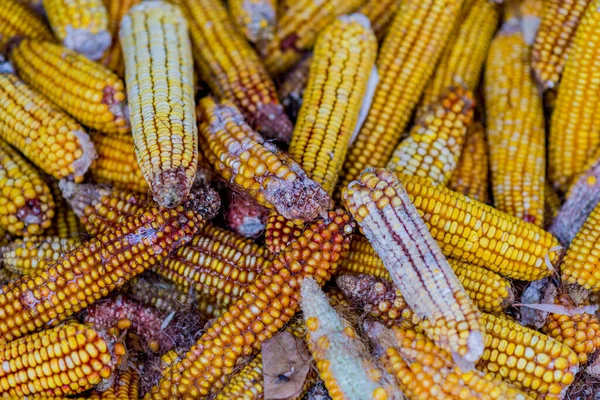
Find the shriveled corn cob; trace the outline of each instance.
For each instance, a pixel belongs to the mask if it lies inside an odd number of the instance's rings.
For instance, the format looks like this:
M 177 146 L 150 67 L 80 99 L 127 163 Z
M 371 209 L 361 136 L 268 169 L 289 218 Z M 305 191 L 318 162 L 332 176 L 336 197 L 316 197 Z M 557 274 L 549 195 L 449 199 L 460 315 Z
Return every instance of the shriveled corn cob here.
M 74 211 L 64 198 L 59 187 L 59 182 L 55 181 L 50 181 L 49 185 L 55 205 L 55 214 L 52 220 L 50 228 L 46 229 L 43 234 L 46 236 L 51 236 L 63 238 L 80 238 L 85 232 L 85 231 Z
M 220 176 L 224 179 L 238 186 L 243 190 L 257 199 L 260 204 L 277 211 L 286 218 L 304 221 L 314 219 L 331 207 L 332 201 L 324 189 L 316 182 L 310 179 L 297 163 L 276 148 L 273 144 L 266 141 L 253 131 L 244 121 L 242 116 L 235 106 L 229 102 L 216 103 L 212 98 L 207 97 L 199 101 L 199 110 L 202 121 L 199 126 L 200 146 L 204 154 Z
M 539 29 L 532 50 L 532 66 L 536 79 L 543 89 L 556 89 L 567 59 L 567 55 L 572 43 L 575 33 L 587 7 L 593 1 L 589 0 L 544 0 L 544 8 Z
M 379 42 L 381 42 L 387 33 L 392 21 L 396 14 L 401 4 L 401 0 L 367 0 L 363 6 L 359 8 L 357 12 L 366 16 L 371 22 L 371 26 Z
M 321 285 L 334 273 L 340 261 L 347 252 L 353 225 L 348 214 L 339 210 L 329 212 L 327 220 L 319 220 L 309 225 L 298 240 L 291 243 L 247 289 L 242 298 L 232 305 L 226 313 L 211 324 L 199 340 L 188 352 L 184 358 L 166 371 L 158 385 L 154 387 L 147 397 L 151 399 L 170 398 L 183 395 L 190 398 L 197 398 L 214 393 L 223 387 L 224 381 L 235 369 L 236 361 L 242 356 L 251 355 L 260 349 L 261 342 L 269 338 L 286 323 L 290 320 L 299 306 L 301 281 L 308 277 L 315 277 Z
M 225 7 L 219 0 L 170 0 L 182 8 L 188 21 L 195 59 L 200 71 L 200 76 L 220 99 L 234 102 L 250 125 L 268 139 L 275 139 L 283 143 L 289 143 L 293 127 L 278 99 L 275 86 L 258 55 L 236 28 Z
M 349 151 L 341 175 L 342 188 L 358 177 L 366 166 L 372 166 L 378 168 L 385 166 L 391 156 L 411 117 L 412 110 L 416 106 L 459 16 L 462 0 L 409 0 L 402 3 L 401 8 L 392 22 L 390 30 L 383 43 L 377 61 L 379 80 L 368 115 Z
M 0 139 L 0 225 L 10 233 L 18 236 L 38 235 L 51 224 L 51 220 L 54 215 L 54 202 L 49 189 L 37 170 L 13 148 Z
M 229 11 L 238 28 L 250 42 L 254 43 L 259 47 L 264 46 L 273 36 L 276 25 L 277 9 L 277 0 L 228 0 Z
M 306 55 L 291 69 L 283 77 L 279 86 L 278 94 L 281 101 L 292 121 L 296 122 L 299 111 L 303 103 L 303 98 L 306 88 L 309 76 L 309 72 L 312 61 L 312 55 Z
M 397 146 L 386 168 L 391 171 L 400 172 L 407 175 L 416 175 L 431 179 L 435 183 L 445 185 L 452 175 L 458 163 L 463 147 L 467 130 L 473 119 L 474 100 L 471 92 L 461 87 L 451 88 L 443 97 L 433 102 L 421 116 L 406 138 Z
M 423 320 L 427 333 L 442 347 L 452 352 L 456 362 L 466 369 L 472 368 L 479 359 L 483 350 L 483 333 L 480 313 L 473 304 L 443 255 L 439 245 L 435 242 L 411 201 L 403 186 L 393 173 L 382 169 L 376 170 L 367 169 L 357 180 L 351 183 L 342 195 L 345 204 L 381 258 L 394 283 L 401 291 L 406 301 L 418 317 Z M 403 240 L 413 240 L 412 246 L 405 246 Z
M 139 396 L 140 374 L 138 366 L 131 366 L 121 373 L 118 369 L 113 380 L 113 384 L 106 390 L 102 392 L 94 391 L 89 398 L 89 400 L 137 400 Z
M 53 41 L 52 33 L 42 19 L 32 10 L 18 0 L 3 0 L 0 5 L 0 52 L 3 53 L 11 40 L 22 37 L 30 38 L 38 40 L 42 40 Z
M 33 163 L 45 172 L 57 179 L 68 178 L 80 182 L 96 156 L 94 147 L 84 128 L 70 117 L 57 108 L 43 96 L 34 91 L 12 74 L 0 74 L 0 109 L 4 116 L 0 121 L 0 137 L 18 149 Z
M 320 376 L 323 380 L 328 391 L 333 398 L 380 399 L 402 399 L 403 396 L 391 376 L 378 366 L 369 354 L 351 324 L 333 308 L 317 283 L 311 278 L 302 280 L 301 289 L 301 304 L 307 331 L 307 341 Z
M 56 261 L 62 256 L 75 248 L 79 242 L 79 239 L 73 238 L 63 238 L 51 236 L 37 236 L 16 240 L 0 249 L 0 260 L 3 266 L 14 273 L 21 275 L 27 275 L 37 271 L 46 269 L 48 265 Z
M 542 100 L 531 75 L 529 60 L 529 50 L 521 32 L 519 20 L 511 19 L 505 23 L 490 47 L 485 74 L 485 98 L 490 167 L 494 204 L 497 209 L 543 227 L 544 219 L 544 194 L 546 163 L 545 133 Z
M 197 126 L 195 122 L 193 60 L 186 20 L 178 7 L 163 1 L 152 1 L 134 6 L 122 20 L 120 38 L 125 57 L 127 87 L 129 98 L 135 153 L 143 175 L 151 189 L 155 202 L 164 207 L 173 207 L 179 205 L 190 191 L 197 168 L 198 140 Z
M 122 19 L 129 11 L 133 6 L 139 4 L 142 0 L 104 0 L 108 14 L 108 30 L 112 39 L 112 43 L 110 47 L 99 61 L 101 63 L 121 77 L 125 77 L 125 71 L 124 60 L 119 38 L 120 27 Z
M 594 78 L 600 73 L 600 65 L 597 61 L 600 56 L 600 5 L 600 0 L 595 0 L 590 2 L 579 24 L 569 51 L 550 126 L 548 159 L 550 180 L 554 187 L 563 192 L 567 190 L 572 180 L 577 175 L 582 172 L 588 160 L 600 145 L 600 81 Z
M 44 95 L 54 103 L 84 125 L 105 133 L 128 133 L 130 129 L 124 83 L 118 76 L 99 64 L 89 60 L 83 56 L 62 46 L 47 42 L 39 42 L 26 39 L 13 47 L 11 55 L 11 59 L 20 77 L 29 85 Z

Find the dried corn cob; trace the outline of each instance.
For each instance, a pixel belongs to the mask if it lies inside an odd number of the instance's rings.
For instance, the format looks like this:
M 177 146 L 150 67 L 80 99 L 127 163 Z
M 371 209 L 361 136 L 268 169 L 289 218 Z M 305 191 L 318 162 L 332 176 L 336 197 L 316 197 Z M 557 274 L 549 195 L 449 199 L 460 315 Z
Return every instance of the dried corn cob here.
M 596 111 L 600 106 L 600 81 L 594 79 L 600 71 L 600 63 L 596 62 L 600 49 L 596 42 L 600 37 L 600 0 L 591 1 L 580 23 L 573 40 L 565 67 L 550 127 L 548 160 L 550 180 L 554 187 L 563 192 L 567 189 L 573 178 L 582 172 L 588 160 L 600 145 L 600 113 Z
M 104 0 L 108 14 L 108 30 L 112 39 L 112 43 L 109 49 L 104 54 L 99 62 L 114 72 L 121 77 L 124 77 L 124 62 L 122 50 L 119 39 L 119 32 L 122 19 L 129 11 L 133 6 L 139 4 L 142 0 Z
M 35 168 L 13 148 L 0 139 L 0 225 L 10 233 L 22 236 L 41 234 L 43 230 L 50 226 L 55 206 L 49 189 Z
M 421 116 L 406 138 L 397 146 L 386 168 L 391 171 L 399 172 L 408 175 L 415 175 L 429 178 L 435 183 L 445 185 L 448 181 L 456 168 L 462 151 L 468 126 L 472 123 L 473 116 L 474 102 L 472 93 L 463 87 L 452 88 L 439 100 L 433 102 Z
M 80 223 L 79 218 L 64 198 L 59 187 L 59 182 L 52 180 L 49 185 L 55 205 L 55 214 L 52 220 L 50 228 L 46 229 L 43 234 L 46 236 L 52 236 L 62 238 L 79 238 L 86 232 Z
M 33 38 L 31 39 L 53 41 L 52 33 L 47 26 L 36 13 L 18 0 L 3 0 L 0 5 L 0 53 L 3 53 L 10 41 L 20 37 Z
M 128 190 L 145 193 L 149 191 L 149 187 L 143 175 L 134 153 L 134 141 L 132 137 L 128 135 L 109 135 L 98 133 L 92 133 L 91 138 L 98 156 L 90 168 L 90 174 L 93 179 L 100 183 L 107 183 Z
M 276 23 L 277 11 L 277 0 L 228 0 L 229 10 L 232 18 L 235 22 L 240 30 L 250 42 L 254 43 L 260 47 L 270 40 L 273 36 Z
M 394 19 L 380 51 L 377 62 L 377 67 L 380 78 L 369 113 L 358 135 L 349 150 L 341 175 L 341 183 L 344 188 L 350 181 L 357 178 L 366 166 L 383 167 L 389 160 L 411 116 L 412 110 L 416 105 L 457 20 L 462 2 L 461 0 L 408 0 L 401 5 L 401 10 Z
M 319 286 L 313 279 L 307 278 L 302 281 L 301 288 L 301 304 L 307 331 L 307 341 L 320 375 L 333 398 L 380 399 L 402 399 L 403 396 L 391 376 L 379 367 L 370 356 L 357 334 L 348 321 L 336 312 Z
M 216 392 L 223 387 L 224 381 L 235 369 L 236 361 L 242 356 L 248 356 L 260 349 L 261 342 L 269 338 L 287 322 L 291 319 L 298 307 L 300 286 L 302 280 L 308 277 L 315 277 L 321 285 L 334 273 L 341 259 L 346 254 L 349 243 L 349 236 L 353 229 L 353 224 L 347 214 L 339 210 L 329 212 L 327 221 L 319 220 L 309 225 L 298 240 L 291 243 L 247 289 L 242 298 L 232 305 L 226 313 L 213 322 L 197 343 L 188 352 L 184 358 L 164 373 L 163 378 L 147 397 L 151 399 L 171 398 L 177 396 L 185 395 L 190 398 L 196 398 Z
M 232 103 L 226 101 L 220 104 L 215 102 L 212 98 L 206 97 L 199 102 L 199 110 L 202 122 L 199 127 L 200 145 L 204 154 L 220 176 L 226 180 L 238 186 L 258 200 L 260 204 L 276 210 L 286 218 L 304 221 L 313 219 L 327 210 L 332 204 L 331 199 L 318 183 L 310 179 L 297 163 L 280 151 L 271 143 L 264 140 L 245 123 L 241 114 Z
M 487 0 L 472 0 L 470 6 L 462 8 L 460 17 L 461 23 L 456 26 L 455 31 L 443 52 L 433 75 L 426 87 L 419 108 L 420 115 L 437 99 L 444 95 L 448 88 L 457 85 L 463 85 L 472 92 L 477 88 L 483 67 L 491 42 L 499 21 L 499 8 Z
M 274 84 L 257 54 L 237 30 L 225 7 L 220 1 L 210 0 L 170 0 L 182 8 L 188 20 L 195 58 L 200 70 L 200 77 L 210 85 L 211 90 L 222 100 L 228 100 L 235 103 L 249 124 L 268 139 L 275 139 L 283 143 L 289 143 L 293 127 L 279 102 Z
M 544 189 L 545 195 L 545 199 L 544 220 L 546 228 L 551 225 L 557 216 L 561 208 L 562 203 L 560 198 L 552 186 L 547 182 L 546 183 Z
M 487 129 L 487 135 L 489 146 L 489 156 L 494 204 L 497 209 L 543 227 L 544 217 L 544 193 L 546 162 L 545 134 L 542 101 L 531 75 L 529 60 L 529 50 L 521 32 L 519 20 L 512 19 L 504 23 L 500 32 L 493 40 L 488 57 L 485 75 L 485 94 Z
M 387 33 L 390 25 L 400 6 L 401 0 L 367 0 L 366 3 L 356 12 L 366 16 L 371 22 L 371 26 L 379 42 L 381 42 Z
M 309 72 L 312 61 L 312 54 L 304 57 L 291 69 L 283 77 L 279 86 L 278 94 L 281 101 L 292 121 L 296 122 L 299 111 L 302 105 L 304 93 L 306 88 L 309 76 Z
M 268 218 L 265 233 L 265 245 L 270 252 L 274 254 L 278 254 L 285 249 L 290 242 L 301 236 L 304 227 L 301 225 L 297 225 L 275 212 L 271 212 Z
M 118 76 L 99 64 L 91 61 L 80 55 L 62 46 L 47 42 L 38 42 L 26 39 L 13 47 L 11 59 L 20 76 L 25 82 L 44 95 L 84 125 L 105 133 L 126 133 L 130 131 L 124 83 Z
M 532 50 L 532 67 L 536 78 L 543 89 L 555 89 L 562 73 L 567 59 L 567 55 L 577 28 L 587 7 L 593 1 L 589 0 L 545 0 L 544 9 L 539 29 Z
M 483 338 L 479 312 L 473 304 L 419 215 L 402 185 L 392 172 L 381 170 L 373 170 L 367 169 L 358 180 L 351 183 L 342 195 L 345 204 L 381 258 L 394 283 L 401 291 L 406 301 L 418 317 L 422 319 L 428 333 L 440 346 L 452 352 L 456 362 L 464 369 L 472 368 L 479 359 L 483 350 Z M 406 246 L 402 241 L 409 238 L 414 242 L 412 246 Z
M 94 147 L 82 126 L 58 109 L 43 96 L 34 91 L 12 74 L 0 74 L 0 108 L 4 116 L 0 122 L 0 136 L 21 151 L 28 159 L 45 172 L 57 179 L 69 177 L 77 182 L 82 181 L 85 173 L 96 156 Z
M 191 309 L 195 303 L 195 298 L 193 294 L 186 293 L 179 291 L 176 285 L 154 275 L 145 274 L 129 285 L 127 292 L 131 298 L 143 304 L 156 308 L 157 310 L 170 313 L 175 312 L 183 312 Z
M 48 265 L 56 261 L 62 256 L 77 247 L 79 240 L 75 238 L 63 238 L 51 236 L 37 236 L 15 240 L 7 246 L 0 249 L 0 260 L 4 267 L 17 274 L 22 275 L 27 275 L 37 271 L 46 269 Z
M 197 167 L 197 128 L 195 123 L 193 61 L 186 20 L 178 7 L 162 1 L 154 1 L 135 5 L 123 19 L 120 34 L 121 44 L 125 55 L 126 79 L 130 105 L 132 129 L 136 156 L 143 174 L 153 193 L 154 200 L 163 207 L 173 207 L 179 205 L 187 195 L 193 183 Z
M 485 203 L 488 197 L 488 149 L 483 125 L 475 121 L 467 131 L 465 142 L 457 166 L 448 183 L 448 187 L 452 190 L 474 199 Z
M 135 366 L 131 366 L 124 371 L 117 371 L 115 376 L 113 385 L 103 392 L 94 391 L 91 395 L 88 400 L 135 400 L 139 399 L 139 392 L 140 378 L 139 367 Z
M 249 238 L 256 238 L 260 236 L 265 229 L 266 221 L 269 215 L 269 210 L 261 205 L 253 198 L 246 194 L 231 190 L 229 194 L 229 201 L 224 216 L 225 222 L 228 228 L 242 236 Z

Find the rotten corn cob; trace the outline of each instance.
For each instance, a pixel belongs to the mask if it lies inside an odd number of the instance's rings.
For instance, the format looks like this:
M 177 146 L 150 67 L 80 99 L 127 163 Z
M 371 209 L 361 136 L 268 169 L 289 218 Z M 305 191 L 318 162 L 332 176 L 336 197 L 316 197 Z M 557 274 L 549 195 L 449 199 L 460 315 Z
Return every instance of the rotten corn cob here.
M 129 11 L 133 6 L 138 4 L 143 0 L 104 0 L 108 14 L 108 30 L 112 39 L 112 45 L 108 48 L 99 62 L 114 72 L 122 78 L 125 76 L 125 70 L 124 59 L 119 37 L 120 27 L 122 19 Z
M 52 33 L 42 19 L 33 11 L 17 0 L 3 0 L 0 4 L 0 53 L 4 53 L 10 41 L 20 37 L 30 38 L 40 40 L 53 41 Z
M 249 41 L 260 47 L 267 43 L 273 36 L 276 24 L 277 10 L 277 0 L 228 0 L 229 12 L 239 29 Z

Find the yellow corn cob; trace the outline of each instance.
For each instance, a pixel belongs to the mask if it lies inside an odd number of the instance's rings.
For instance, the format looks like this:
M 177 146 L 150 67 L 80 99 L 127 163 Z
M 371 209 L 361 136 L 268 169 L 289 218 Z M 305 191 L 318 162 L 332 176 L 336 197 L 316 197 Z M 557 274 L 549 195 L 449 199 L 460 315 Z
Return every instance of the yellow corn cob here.
M 479 311 L 473 304 L 419 215 L 402 185 L 393 173 L 381 169 L 377 170 L 368 169 L 341 194 L 346 206 L 356 220 L 382 260 L 394 283 L 401 291 L 406 301 L 418 317 L 422 319 L 428 333 L 441 346 L 450 350 L 458 363 L 464 368 L 472 367 L 479 359 L 483 350 L 481 319 Z M 404 239 L 414 241 L 410 247 L 403 244 Z
M 488 197 L 488 149 L 485 134 L 485 129 L 481 123 L 475 121 L 467 131 L 465 142 L 461 155 L 455 170 L 448 183 L 448 187 L 452 190 L 458 192 L 475 200 L 485 203 Z
M 589 158 L 600 145 L 600 112 L 597 111 L 600 106 L 600 81 L 594 78 L 600 73 L 600 63 L 596 62 L 600 49 L 600 0 L 593 0 L 582 18 L 573 40 L 565 67 L 550 127 L 548 163 L 550 180 L 554 187 L 564 192 L 575 176 L 582 172 Z
M 0 121 L 0 137 L 18 149 L 30 160 L 45 172 L 57 179 L 68 177 L 79 183 L 97 154 L 84 128 L 71 118 L 58 109 L 43 96 L 32 90 L 14 75 L 10 74 L 0 74 L 0 107 L 3 117 Z
M 147 193 L 149 189 L 135 156 L 134 141 L 132 137 L 128 135 L 109 135 L 98 133 L 92 133 L 91 138 L 98 156 L 90 168 L 90 175 L 96 182 L 112 184 L 116 187 L 138 192 Z
M 485 94 L 487 129 L 492 187 L 495 208 L 540 226 L 544 224 L 544 193 L 546 162 L 545 134 L 543 110 L 541 98 L 531 75 L 529 60 L 529 50 L 521 32 L 519 20 L 511 19 L 505 23 L 491 45 L 485 73 Z
M 366 166 L 383 167 L 387 163 L 405 128 L 431 74 L 453 29 L 461 8 L 462 0 L 408 0 L 402 2 L 400 9 L 393 21 L 378 56 L 377 65 L 379 80 L 367 118 L 350 148 L 341 175 L 341 183 L 343 188 L 351 181 L 357 178 Z
M 43 4 L 52 28 L 57 38 L 62 42 L 64 46 L 77 52 L 87 57 L 91 60 L 99 60 L 111 44 L 111 36 L 108 30 L 108 12 L 102 0 L 43 0 Z
M 240 30 L 250 42 L 257 44 L 259 47 L 263 45 L 273 37 L 276 22 L 277 12 L 277 0 L 228 0 L 229 10 L 232 18 L 235 22 Z
M 331 207 L 331 199 L 319 184 L 309 178 L 299 165 L 272 144 L 264 140 L 245 123 L 241 114 L 232 103 L 226 101 L 220 104 L 215 102 L 212 98 L 207 97 L 199 101 L 199 113 L 202 121 L 199 126 L 200 146 L 204 154 L 220 176 L 224 179 L 240 187 L 264 206 L 276 210 L 286 218 L 304 221 L 314 219 Z
M 124 62 L 122 50 L 119 39 L 119 32 L 122 19 L 133 6 L 140 3 L 142 0 L 104 0 L 108 14 L 108 28 L 112 41 L 110 48 L 106 51 L 99 62 L 114 72 L 121 77 L 124 77 Z
M 41 15 L 45 15 L 45 11 L 43 7 L 43 0 L 17 0 L 17 2 L 26 6 L 34 11 L 38 14 Z
M 118 361 L 118 351 L 97 332 L 78 323 L 72 323 L 34 334 L 0 345 L 0 360 L 3 366 L 0 376 L 0 393 L 3 397 L 22 398 L 31 394 L 43 394 L 47 396 L 57 396 L 81 393 L 93 387 L 103 379 L 109 378 Z
M 381 42 L 387 33 L 390 25 L 400 6 L 402 0 L 367 0 L 363 6 L 359 8 L 357 12 L 366 16 L 371 22 L 371 26 L 378 40 Z
M 139 399 L 139 388 L 140 378 L 139 367 L 135 366 L 131 366 L 122 372 L 118 371 L 117 372 L 112 385 L 106 390 L 102 392 L 94 391 L 91 395 L 88 400 L 135 400 Z
M 0 260 L 5 268 L 9 269 L 12 272 L 21 275 L 27 275 L 36 271 L 46 269 L 46 267 L 77 246 L 79 240 L 75 238 L 62 238 L 50 236 L 38 236 L 21 239 L 17 239 L 7 246 L 0 249 Z
M 281 78 L 281 82 L 279 86 L 278 94 L 281 101 L 292 121 L 296 121 L 298 114 L 303 102 L 303 98 L 306 88 L 309 76 L 309 72 L 312 61 L 312 55 L 307 55 L 300 61 Z
M 14 149 L 5 142 L 0 139 L 0 225 L 10 233 L 21 236 L 38 235 L 51 224 L 55 206 L 49 189 L 36 169 Z
M 10 41 L 20 37 L 33 38 L 31 39 L 52 41 L 53 37 L 51 32 L 39 16 L 25 5 L 16 0 L 3 0 L 0 4 L 0 52 L 4 52 Z
M 215 0 L 170 0 L 181 7 L 188 21 L 195 59 L 200 71 L 200 76 L 210 87 L 213 93 L 223 100 L 234 102 L 250 125 L 268 139 L 275 139 L 286 144 L 290 141 L 293 127 L 278 99 L 275 86 L 256 52 L 238 31 L 221 1 Z
M 438 100 L 433 102 L 421 116 L 406 138 L 397 146 L 386 168 L 391 171 L 399 172 L 408 175 L 416 175 L 431 179 L 434 183 L 445 185 L 448 181 L 456 168 L 462 151 L 468 126 L 472 123 L 474 104 L 472 92 L 463 88 L 457 87 L 452 89 Z
M 556 89 L 567 59 L 567 55 L 572 43 L 576 30 L 587 7 L 593 1 L 589 0 L 544 0 L 544 8 L 540 25 L 532 50 L 532 67 L 536 78 L 543 89 Z
M 296 239 L 301 236 L 304 227 L 301 225 L 297 225 L 282 216 L 276 212 L 271 212 L 268 217 L 265 232 L 265 245 L 270 252 L 274 254 L 279 254 L 291 241 Z
M 121 44 L 125 55 L 126 79 L 129 97 L 132 129 L 136 155 L 143 174 L 153 193 L 154 200 L 163 207 L 174 207 L 181 203 L 191 188 L 197 168 L 197 128 L 195 122 L 193 61 L 186 20 L 178 7 L 162 1 L 154 1 L 135 5 L 123 19 L 120 34 Z
M 118 76 L 99 64 L 89 60 L 82 56 L 62 46 L 46 42 L 38 42 L 26 39 L 13 47 L 11 59 L 20 76 L 25 82 L 45 96 L 84 125 L 106 133 L 126 133 L 130 131 L 129 121 L 127 111 L 125 88 L 123 82 Z
M 71 207 L 64 198 L 59 187 L 59 183 L 55 181 L 50 181 L 49 185 L 55 205 L 55 214 L 52 220 L 50 228 L 46 229 L 43 234 L 46 236 L 52 236 L 62 238 L 79 238 L 86 232 L 80 223 L 79 218 Z
M 315 46 L 307 86 L 290 145 L 289 154 L 302 167 L 309 177 L 317 182 L 331 195 L 335 187 L 340 169 L 344 161 L 350 139 L 357 123 L 362 100 L 366 92 L 368 79 L 374 65 L 377 48 L 377 43 L 368 20 L 360 14 L 340 17 L 321 32 Z
M 519 16 L 522 22 L 521 27 L 523 38 L 529 49 L 531 48 L 535 40 L 540 24 L 545 0 L 520 0 L 514 3 L 519 4 Z M 504 20 L 506 23 L 507 19 Z

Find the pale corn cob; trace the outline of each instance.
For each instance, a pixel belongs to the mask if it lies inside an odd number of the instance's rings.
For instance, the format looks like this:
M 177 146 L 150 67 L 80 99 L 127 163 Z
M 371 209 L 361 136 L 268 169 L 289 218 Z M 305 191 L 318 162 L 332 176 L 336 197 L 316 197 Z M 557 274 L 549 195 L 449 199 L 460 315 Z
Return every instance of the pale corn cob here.
M 358 180 L 351 183 L 342 195 L 345 204 L 381 258 L 394 283 L 401 291 L 406 301 L 417 316 L 422 320 L 428 334 L 443 348 L 450 349 L 456 362 L 463 368 L 470 369 L 479 359 L 483 351 L 483 332 L 480 313 L 473 304 L 419 215 L 403 186 L 393 173 L 381 169 L 377 170 L 366 169 Z M 414 242 L 412 246 L 406 246 L 402 241 L 410 239 Z
M 138 4 L 143 0 L 104 0 L 108 14 L 108 30 L 112 39 L 112 45 L 108 48 L 99 62 L 114 72 L 119 76 L 123 78 L 125 75 L 125 70 L 124 59 L 120 43 L 119 36 L 120 27 L 122 19 L 129 11 L 133 6 Z
M 371 26 L 379 42 L 383 40 L 388 31 L 392 21 L 400 7 L 401 0 L 366 0 L 365 4 L 358 9 L 357 13 L 365 15 L 371 22 Z
M 0 74 L 0 107 L 3 117 L 0 121 L 0 137 L 18 149 L 33 163 L 45 172 L 57 179 L 68 178 L 80 183 L 96 155 L 94 147 L 84 128 L 70 117 L 57 108 L 43 96 L 34 91 L 12 74 Z
M 199 101 L 199 113 L 202 121 L 199 126 L 200 146 L 204 154 L 220 176 L 224 179 L 234 184 L 253 197 L 261 204 L 277 211 L 286 218 L 304 221 L 313 219 L 330 208 L 332 201 L 324 189 L 316 182 L 310 179 L 298 164 L 270 143 L 264 140 L 245 123 L 242 116 L 235 106 L 231 102 L 216 103 L 210 96 Z
M 250 42 L 254 43 L 259 47 L 264 46 L 273 36 L 276 25 L 277 9 L 277 0 L 228 0 L 229 11 L 238 28 Z
M 83 56 L 62 46 L 47 42 L 39 42 L 26 39 L 13 47 L 11 54 L 11 59 L 19 75 L 25 82 L 52 101 L 82 124 L 105 133 L 128 133 L 130 129 L 124 83 L 118 76 L 99 64 L 89 60 Z
M 491 45 L 486 68 L 484 90 L 486 107 L 487 135 L 489 146 L 489 157 L 494 204 L 498 210 L 503 211 L 539 226 L 544 224 L 546 153 L 543 109 L 540 95 L 531 76 L 528 47 L 521 32 L 519 20 L 511 19 L 505 23 Z
M 573 179 L 582 172 L 588 160 L 594 153 L 600 144 L 600 80 L 595 79 L 600 71 L 600 63 L 596 61 L 600 56 L 600 47 L 597 43 L 600 39 L 600 0 L 595 0 L 590 2 L 583 16 L 573 39 L 566 63 L 550 125 L 548 161 L 550 181 L 558 191 L 565 192 Z
M 127 91 L 129 96 L 132 129 L 136 156 L 145 179 L 150 187 L 155 201 L 163 207 L 173 207 L 179 205 L 190 191 L 197 168 L 198 148 L 198 135 L 195 121 L 193 61 L 186 20 L 178 7 L 163 1 L 152 1 L 134 6 L 122 20 L 120 38 L 125 58 Z
M 419 118 L 406 139 L 399 143 L 387 164 L 386 169 L 408 175 L 415 175 L 430 179 L 437 184 L 445 185 L 452 175 L 458 163 L 463 147 L 467 130 L 473 119 L 474 100 L 471 92 L 461 87 L 456 87 L 450 89 L 444 96 L 432 102 Z
M 18 236 L 40 235 L 42 231 L 50 226 L 54 211 L 55 205 L 48 186 L 35 168 L 13 148 L 0 139 L 0 225 L 10 233 Z
M 377 59 L 377 66 L 379 81 L 367 118 L 350 148 L 341 175 L 341 184 L 344 188 L 349 182 L 357 178 L 366 166 L 372 166 L 378 168 L 385 166 L 404 131 L 406 126 L 428 80 L 431 75 L 458 18 L 462 0 L 407 0 L 402 3 L 400 9 L 391 24 L 390 30 L 383 43 Z
M 278 93 L 280 99 L 287 112 L 293 122 L 297 120 L 298 114 L 303 102 L 303 98 L 309 77 L 309 73 L 312 62 L 312 54 L 304 57 L 281 78 L 281 82 L 279 86 Z
M 4 247 L 0 248 L 0 260 L 3 266 L 12 272 L 21 275 L 27 275 L 37 271 L 46 269 L 48 266 L 73 249 L 77 246 L 79 239 L 73 238 L 63 238 L 51 236 L 36 236 L 16 240 Z
M 10 41 L 21 37 L 30 38 L 38 40 L 42 40 L 53 41 L 52 33 L 42 19 L 33 11 L 23 4 L 18 0 L 3 0 L 0 4 L 0 53 L 4 53 Z
M 50 228 L 46 229 L 43 234 L 46 236 L 52 236 L 62 238 L 79 238 L 85 234 L 84 228 L 80 223 L 79 218 L 71 207 L 64 198 L 59 187 L 59 182 L 55 181 L 50 181 L 49 185 L 55 205 L 55 214 L 52 220 Z
M 284 144 L 289 143 L 293 127 L 278 99 L 275 86 L 258 55 L 237 30 L 234 23 L 230 18 L 224 5 L 219 0 L 170 0 L 181 7 L 188 21 L 195 59 L 200 71 L 200 76 L 210 87 L 213 93 L 223 100 L 229 100 L 237 106 L 251 126 L 268 139 L 274 139 Z

